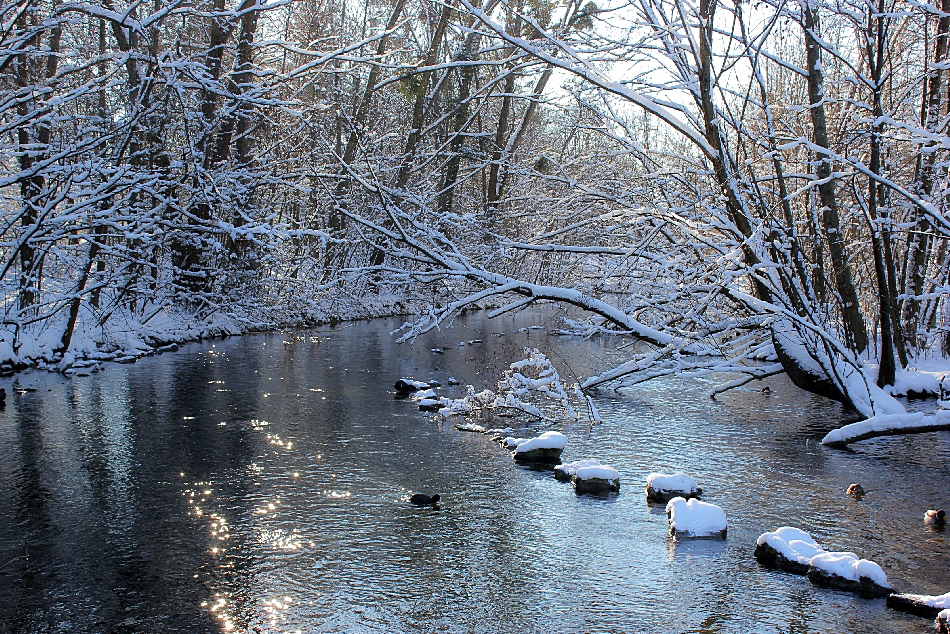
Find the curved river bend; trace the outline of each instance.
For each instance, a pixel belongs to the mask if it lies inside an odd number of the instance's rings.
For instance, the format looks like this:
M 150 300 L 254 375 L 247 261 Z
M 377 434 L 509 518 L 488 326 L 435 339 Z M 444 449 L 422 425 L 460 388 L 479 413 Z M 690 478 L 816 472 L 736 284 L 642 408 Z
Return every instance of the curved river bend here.
M 930 621 L 886 610 L 884 602 L 811 586 L 803 577 L 762 569 L 751 556 L 757 535 L 786 523 L 808 531 L 827 548 L 850 550 L 879 562 L 899 590 L 933 594 L 950 590 L 948 534 L 928 530 L 921 520 L 925 509 L 950 505 L 950 433 L 877 439 L 844 451 L 820 447 L 821 435 L 850 416 L 835 403 L 802 393 L 782 380 L 769 381 L 773 394 L 741 389 L 710 401 L 710 382 L 667 380 L 600 394 L 595 400 L 605 422 L 535 426 L 523 433 L 556 427 L 569 435 L 565 459 L 595 457 L 623 474 L 621 495 L 604 499 L 576 495 L 548 473 L 521 468 L 485 436 L 461 432 L 393 396 L 391 385 L 400 375 L 493 387 L 500 368 L 523 357 L 522 347 L 537 346 L 569 373 L 584 377 L 616 359 L 616 341 L 578 341 L 544 334 L 560 324 L 549 314 L 525 314 L 488 321 L 473 314 L 409 347 L 388 334 L 401 320 L 377 320 L 310 334 L 286 344 L 287 335 L 258 335 L 185 345 L 180 351 L 70 379 L 47 373 L 22 374 L 17 381 L 37 391 L 12 395 L 10 378 L 2 382 L 9 394 L 0 427 L 0 632 L 723 632 L 932 632 Z M 648 472 L 689 471 L 707 491 L 704 500 L 723 506 L 731 523 L 727 541 L 672 542 L 662 507 L 648 508 L 641 488 Z M 439 510 L 411 507 L 404 499 L 414 490 L 443 494 Z M 870 494 L 859 503 L 843 494 L 849 483 L 859 481 Z

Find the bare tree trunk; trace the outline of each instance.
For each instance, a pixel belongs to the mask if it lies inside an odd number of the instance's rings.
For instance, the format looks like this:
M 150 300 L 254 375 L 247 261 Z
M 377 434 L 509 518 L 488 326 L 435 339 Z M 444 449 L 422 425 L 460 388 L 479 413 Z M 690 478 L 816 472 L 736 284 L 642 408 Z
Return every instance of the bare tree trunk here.
M 512 104 L 515 87 L 516 75 L 509 69 L 502 88 L 503 94 L 495 134 L 488 177 L 486 197 L 488 215 L 490 221 L 497 210 L 497 204 L 501 197 L 501 184 L 499 178 L 502 162 L 507 160 L 505 149 L 507 145 Z M 521 21 L 519 13 L 520 6 L 515 6 L 508 9 L 506 30 L 515 37 L 520 37 Z M 510 55 L 515 49 L 509 47 L 506 52 Z
M 866 327 L 862 315 L 842 234 L 837 206 L 835 181 L 832 177 L 832 163 L 829 157 L 821 154 L 816 171 L 819 182 L 819 197 L 822 207 L 822 225 L 827 237 L 827 244 L 831 257 L 836 288 L 841 299 L 841 316 L 847 344 L 859 353 L 867 349 L 868 341 Z M 809 6 L 803 10 L 808 78 L 808 90 L 814 142 L 819 148 L 830 149 L 824 104 L 823 73 L 821 65 L 821 47 L 817 39 L 819 22 L 818 11 Z
M 195 147 L 197 158 L 188 215 L 182 219 L 184 226 L 179 227 L 171 242 L 172 259 L 176 286 L 190 294 L 199 294 L 211 290 L 212 279 L 203 263 L 203 228 L 211 219 L 211 202 L 203 192 L 202 181 L 204 175 L 209 174 L 218 160 L 216 153 L 216 130 L 220 129 L 216 122 L 218 111 L 218 96 L 214 86 L 221 77 L 224 52 L 234 28 L 233 20 L 225 14 L 225 0 L 212 0 L 212 14 L 208 26 L 209 38 L 204 63 L 208 78 L 200 93 L 200 109 L 203 127 Z
M 417 147 L 422 137 L 422 129 L 425 122 L 426 102 L 435 100 L 436 94 L 429 96 L 428 91 L 431 71 L 420 73 L 419 84 L 416 89 L 410 128 L 403 151 L 400 165 L 395 184 L 395 190 L 402 193 L 408 184 Z M 423 62 L 425 66 L 432 66 L 436 63 L 441 46 L 448 24 L 450 9 L 448 5 L 444 4 L 434 33 L 430 41 L 429 47 Z M 370 260 L 372 266 L 381 266 L 385 259 L 385 252 L 378 247 L 373 250 Z M 445 83 L 436 86 L 435 93 Z M 391 223 L 387 222 L 384 226 L 391 227 Z
M 476 78 L 476 67 L 470 64 L 462 67 L 459 72 L 458 105 L 454 116 L 450 133 L 449 156 L 444 167 L 437 207 L 440 214 L 451 213 L 454 200 L 454 191 L 461 165 L 461 151 L 464 141 L 463 133 L 469 121 L 469 101 L 473 84 Z M 472 29 L 466 36 L 460 53 L 454 61 L 474 62 L 475 52 L 478 47 L 480 35 L 477 29 Z M 486 14 L 491 13 L 498 0 L 490 0 L 483 9 Z M 476 18 L 472 17 L 468 20 L 468 28 L 474 24 Z
M 381 72 L 379 65 L 372 65 L 362 95 L 358 102 L 350 124 L 350 133 L 341 159 L 344 169 L 348 168 L 356 157 L 361 129 L 365 124 L 374 92 Z M 346 218 L 345 211 L 347 206 L 346 197 L 349 192 L 351 179 L 343 174 L 334 191 L 334 206 L 331 210 L 328 220 L 328 232 L 339 237 L 346 230 Z M 395 29 L 407 0 L 397 0 L 386 26 L 387 33 L 379 39 L 375 54 L 377 59 L 384 55 L 389 38 L 388 32 Z M 328 243 L 326 250 L 326 257 L 324 265 L 323 277 L 326 281 L 333 275 L 341 263 L 341 257 L 347 250 Z
M 22 99 L 17 106 L 17 114 L 24 123 L 17 127 L 18 159 L 20 170 L 24 175 L 20 180 L 20 191 L 23 208 L 20 218 L 20 224 L 24 229 L 24 237 L 19 247 L 20 272 L 19 287 L 19 310 L 24 311 L 36 302 L 41 261 L 30 241 L 29 231 L 38 220 L 37 211 L 44 206 L 46 179 L 35 167 L 48 155 L 52 129 L 49 121 L 31 122 L 32 116 L 37 109 L 33 100 Z M 57 73 L 62 32 L 62 27 L 58 24 L 51 29 L 46 46 L 46 62 L 42 69 L 46 81 L 52 80 Z M 15 57 L 14 83 L 20 91 L 25 91 L 30 87 L 39 68 L 34 68 L 31 54 L 24 52 Z M 22 13 L 17 21 L 17 28 L 24 31 L 38 26 L 39 21 L 36 15 L 36 7 Z
M 490 207 L 496 207 L 506 191 L 511 172 L 509 162 L 512 156 L 516 152 L 537 109 L 537 105 L 553 72 L 553 67 L 548 66 L 538 80 L 518 126 L 514 129 L 507 142 L 504 151 L 498 159 L 498 163 L 501 175 L 493 189 L 490 185 L 488 194 Z
M 868 177 L 868 214 L 871 221 L 871 231 L 878 290 L 881 341 L 879 370 L 877 382 L 878 386 L 894 385 L 896 372 L 895 353 L 895 332 L 897 324 L 893 322 L 895 304 L 892 293 L 893 272 L 887 270 L 888 263 L 893 261 L 885 252 L 885 243 L 889 252 L 890 233 L 888 229 L 889 218 L 879 214 L 879 198 L 883 208 L 883 191 L 874 177 Z M 885 51 L 888 41 L 889 20 L 884 19 L 884 0 L 879 0 L 877 15 L 868 14 L 867 32 L 865 36 L 867 61 L 873 86 L 873 108 L 875 124 L 871 129 L 869 170 L 875 175 L 881 174 L 881 120 L 883 116 L 882 85 Z
M 945 66 L 950 42 L 950 0 L 942 0 L 943 15 L 939 18 L 932 69 L 926 81 L 926 89 L 923 93 L 926 104 L 921 123 L 926 130 L 936 132 L 942 116 L 944 99 L 944 80 L 947 70 Z M 916 223 L 908 244 L 905 285 L 906 294 L 916 296 L 922 294 L 933 242 L 931 235 L 932 228 L 928 217 L 915 207 Z M 932 199 L 934 193 L 937 152 L 931 147 L 928 153 L 921 152 L 918 156 L 916 181 L 919 194 L 926 199 Z M 920 318 L 920 301 L 916 299 L 907 299 L 903 301 L 901 313 L 903 323 L 913 337 L 914 348 L 921 346 L 917 334 L 921 327 Z

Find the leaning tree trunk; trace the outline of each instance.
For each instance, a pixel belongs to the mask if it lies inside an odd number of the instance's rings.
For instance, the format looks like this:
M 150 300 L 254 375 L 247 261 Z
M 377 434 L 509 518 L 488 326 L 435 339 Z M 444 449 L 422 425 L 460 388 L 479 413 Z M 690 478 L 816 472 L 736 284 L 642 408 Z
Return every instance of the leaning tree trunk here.
M 827 237 L 827 244 L 831 257 L 836 288 L 840 297 L 842 322 L 847 344 L 859 354 L 869 346 L 866 329 L 853 279 L 853 275 L 843 239 L 836 198 L 836 185 L 832 175 L 832 160 L 827 154 L 821 154 L 816 171 L 818 181 L 819 199 L 822 206 L 822 227 Z M 816 146 L 826 150 L 830 149 L 824 101 L 824 77 L 821 64 L 821 46 L 818 40 L 819 17 L 818 11 L 809 5 L 804 11 L 804 26 L 807 62 L 809 106 L 813 128 L 813 139 Z

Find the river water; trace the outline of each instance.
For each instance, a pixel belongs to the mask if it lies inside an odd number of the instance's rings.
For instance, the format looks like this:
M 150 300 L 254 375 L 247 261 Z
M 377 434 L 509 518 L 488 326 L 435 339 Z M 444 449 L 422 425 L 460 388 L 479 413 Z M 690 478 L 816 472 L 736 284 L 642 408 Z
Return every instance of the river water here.
M 450 374 L 479 388 L 492 386 L 503 366 L 522 357 L 525 346 L 543 349 L 567 375 L 587 376 L 622 358 L 616 339 L 583 341 L 546 334 L 560 325 L 554 313 L 528 313 L 488 321 L 478 312 L 406 346 L 388 334 L 402 320 L 379 320 L 308 333 L 259 335 L 196 343 L 131 365 L 110 364 L 99 374 L 69 378 L 35 371 L 16 378 L 17 385 L 37 390 L 14 395 L 12 378 L 1 383 L 9 393 L 0 426 L 0 632 L 829 632 L 932 632 L 931 621 L 886 610 L 884 603 L 813 586 L 803 577 L 762 569 L 751 556 L 758 534 L 782 525 L 802 527 L 827 548 L 850 550 L 879 563 L 900 591 L 938 594 L 950 590 L 949 535 L 925 528 L 923 511 L 950 503 L 950 433 L 868 440 L 846 451 L 823 448 L 819 438 L 852 416 L 835 403 L 800 392 L 782 379 L 767 381 L 773 393 L 739 389 L 711 401 L 711 382 L 669 379 L 597 395 L 602 424 L 501 420 L 520 434 L 558 428 L 570 437 L 564 459 L 595 457 L 623 474 L 621 494 L 605 498 L 579 496 L 547 472 L 522 468 L 486 436 L 462 432 L 393 395 L 391 384 L 400 376 L 446 381 Z M 691 472 L 706 491 L 703 500 L 723 506 L 730 523 L 727 541 L 674 542 L 668 538 L 664 509 L 646 505 L 642 485 L 650 471 Z M 412 507 L 405 498 L 414 491 L 442 494 L 439 509 Z M 870 495 L 858 502 L 843 493 L 850 482 L 860 482 Z

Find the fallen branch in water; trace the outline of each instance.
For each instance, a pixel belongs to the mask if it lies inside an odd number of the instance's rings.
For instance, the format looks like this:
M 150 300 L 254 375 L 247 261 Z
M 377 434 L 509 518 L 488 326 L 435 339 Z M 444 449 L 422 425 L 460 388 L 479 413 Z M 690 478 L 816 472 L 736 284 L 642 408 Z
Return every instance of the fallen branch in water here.
M 941 410 L 931 414 L 915 413 L 891 415 L 878 415 L 863 421 L 856 422 L 831 431 L 820 441 L 827 446 L 844 446 L 859 441 L 882 436 L 924 433 L 939 431 L 950 431 L 950 410 Z

